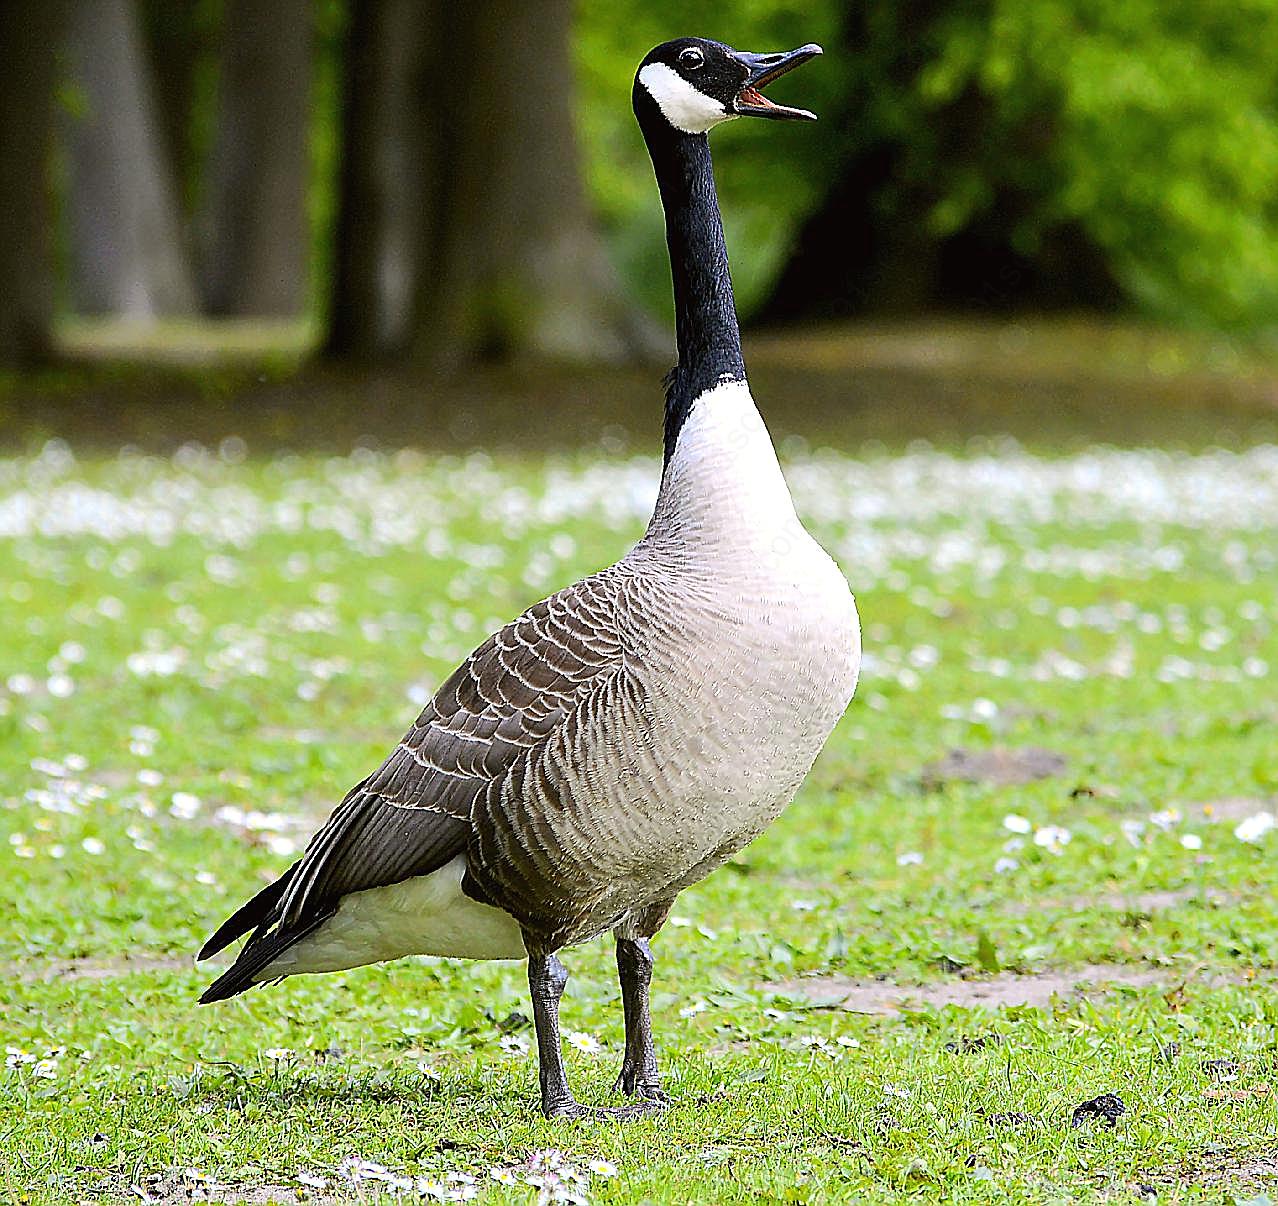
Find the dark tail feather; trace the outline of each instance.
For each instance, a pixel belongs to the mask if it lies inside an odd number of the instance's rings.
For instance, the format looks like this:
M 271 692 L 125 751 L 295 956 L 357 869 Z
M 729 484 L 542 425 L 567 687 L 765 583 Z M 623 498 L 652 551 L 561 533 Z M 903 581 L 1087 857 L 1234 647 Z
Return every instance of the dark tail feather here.
M 278 930 L 254 935 L 241 950 L 234 964 L 215 980 L 198 999 L 201 1005 L 230 998 L 252 987 L 258 973 L 272 962 L 285 950 L 314 930 L 336 912 L 336 905 L 322 913 L 308 919 L 303 926 L 283 932 Z M 265 890 L 270 892 L 277 884 Z M 231 925 L 235 917 L 226 924 Z
M 294 864 L 278 879 L 258 893 L 223 923 L 204 945 L 197 956 L 197 960 L 204 960 L 219 952 L 240 936 L 268 922 L 272 912 L 284 893 L 298 864 Z

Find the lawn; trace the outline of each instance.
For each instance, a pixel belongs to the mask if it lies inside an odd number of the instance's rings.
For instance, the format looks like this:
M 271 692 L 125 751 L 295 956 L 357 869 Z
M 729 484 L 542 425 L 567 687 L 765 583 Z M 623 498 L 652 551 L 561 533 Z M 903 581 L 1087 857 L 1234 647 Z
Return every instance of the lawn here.
M 1184 451 L 1084 446 L 1060 456 L 1003 442 L 827 451 L 816 441 L 782 443 L 798 508 L 846 571 L 861 607 L 867 660 L 857 697 L 793 806 L 767 835 L 681 899 L 658 941 L 653 1013 L 673 1107 L 665 1117 L 626 1124 L 545 1122 L 538 1114 L 523 966 L 420 960 L 283 983 L 210 1008 L 193 1003 L 212 973 L 189 960 L 213 925 L 289 862 L 343 792 L 383 756 L 440 678 L 495 625 L 568 580 L 614 559 L 642 530 L 655 489 L 654 434 L 639 456 L 606 447 L 551 454 L 281 453 L 230 440 L 171 453 L 73 451 L 58 441 L 0 460 L 0 1038 L 0 1201 L 399 1200 L 737 1202 L 1161 1200 L 1262 1202 L 1278 1182 L 1278 909 L 1273 890 L 1278 840 L 1278 446 L 1246 443 Z M 621 1049 L 620 1009 L 608 943 L 566 952 L 570 1077 L 583 1100 L 606 1101 Z

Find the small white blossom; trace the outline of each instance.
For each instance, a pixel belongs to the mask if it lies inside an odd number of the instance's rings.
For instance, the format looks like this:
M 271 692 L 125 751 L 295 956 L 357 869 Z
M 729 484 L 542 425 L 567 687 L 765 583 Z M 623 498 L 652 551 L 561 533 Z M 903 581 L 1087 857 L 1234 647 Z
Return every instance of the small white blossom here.
M 602 1048 L 598 1039 L 593 1035 L 582 1032 L 568 1031 L 565 1035 L 566 1042 L 575 1049 L 585 1054 L 593 1055 L 599 1053 Z
M 1008 814 L 1003 818 L 1002 827 L 1013 833 L 1020 834 L 1028 834 L 1034 827 L 1029 819 L 1017 814 Z
M 924 860 L 923 853 L 916 851 L 909 851 L 898 855 L 896 861 L 897 865 L 902 867 L 922 864 Z
M 1059 855 L 1070 841 L 1072 836 L 1069 830 L 1061 826 L 1049 825 L 1035 829 L 1034 840 L 1035 845 L 1045 849 L 1051 853 Z
M 1270 832 L 1278 823 L 1273 814 L 1267 811 L 1262 811 L 1246 818 L 1237 825 L 1234 830 L 1234 836 L 1239 840 L 1246 843 L 1257 843 Z
M 829 1041 L 825 1036 L 808 1034 L 800 1037 L 799 1041 L 802 1046 L 811 1050 L 826 1052 L 831 1046 Z
M 201 808 L 201 802 L 197 796 L 187 792 L 179 791 L 172 794 L 169 811 L 171 815 L 178 819 L 186 820 L 194 818 Z

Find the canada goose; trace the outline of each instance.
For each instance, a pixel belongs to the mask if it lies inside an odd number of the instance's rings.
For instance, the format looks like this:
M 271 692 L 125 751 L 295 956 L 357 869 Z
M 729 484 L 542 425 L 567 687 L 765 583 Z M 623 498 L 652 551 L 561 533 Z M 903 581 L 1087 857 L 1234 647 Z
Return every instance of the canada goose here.
M 681 890 L 700 880 L 762 832 L 789 802 L 853 695 L 861 655 L 853 597 L 836 565 L 799 523 L 770 439 L 747 385 L 706 131 L 736 115 L 809 120 L 813 114 L 771 103 L 760 90 L 821 50 L 812 44 L 784 54 L 752 55 L 705 39 L 683 38 L 659 45 L 642 61 L 633 85 L 633 107 L 651 155 L 665 211 L 675 299 L 678 364 L 667 381 L 663 477 L 647 534 L 620 561 L 538 603 L 482 644 L 446 681 L 384 765 L 350 791 L 297 863 L 225 921 L 199 954 L 205 959 L 252 930 L 236 961 L 200 997 L 209 1003 L 286 975 L 344 969 L 413 954 L 527 960 L 546 1116 L 632 1115 L 664 1107 L 647 1004 L 653 960 L 648 946 Z M 611 930 L 614 934 L 625 1025 L 625 1054 L 616 1087 L 637 1100 L 612 1111 L 584 1108 L 568 1091 L 560 1045 L 558 1006 L 568 977 L 556 952 Z

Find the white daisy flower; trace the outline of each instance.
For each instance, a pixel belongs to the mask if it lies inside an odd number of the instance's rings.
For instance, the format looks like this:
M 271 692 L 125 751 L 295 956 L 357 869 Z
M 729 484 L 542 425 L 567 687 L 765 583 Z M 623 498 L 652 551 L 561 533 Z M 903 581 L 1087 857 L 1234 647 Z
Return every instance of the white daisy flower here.
M 565 1035 L 566 1042 L 575 1049 L 585 1054 L 593 1055 L 599 1053 L 602 1047 L 598 1039 L 593 1035 L 582 1032 L 568 1031 Z
M 1262 811 L 1246 818 L 1237 825 L 1234 830 L 1234 836 L 1239 840 L 1246 843 L 1257 843 L 1270 832 L 1278 823 L 1273 814 L 1267 811 Z

